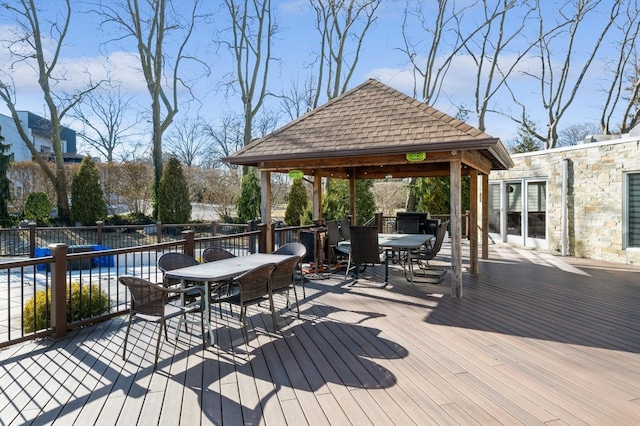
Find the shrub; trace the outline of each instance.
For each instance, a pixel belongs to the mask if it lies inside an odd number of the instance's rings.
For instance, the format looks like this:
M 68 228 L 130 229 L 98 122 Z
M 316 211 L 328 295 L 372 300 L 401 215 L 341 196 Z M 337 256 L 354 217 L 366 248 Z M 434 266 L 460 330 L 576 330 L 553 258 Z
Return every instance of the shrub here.
M 240 219 L 240 221 L 245 223 L 260 217 L 261 201 L 261 192 L 259 179 L 258 178 L 256 168 L 250 168 L 247 173 L 242 178 L 241 189 L 241 193 L 237 202 L 237 214 Z
M 177 158 L 173 157 L 168 160 L 159 183 L 158 192 L 158 218 L 161 222 L 169 224 L 174 223 L 185 223 L 189 222 L 191 215 L 191 208 L 189 190 L 185 176 L 182 169 L 182 165 Z
M 308 204 L 307 193 L 302 178 L 294 180 L 290 190 L 287 207 L 285 213 L 285 222 L 290 226 L 299 226 Z
M 94 317 L 109 312 L 111 305 L 111 301 L 105 291 L 101 290 L 97 284 L 83 285 L 78 282 L 73 282 L 67 289 L 66 297 L 67 301 L 67 321 L 68 323 Z M 51 319 L 51 290 L 40 290 L 30 299 L 26 302 L 23 312 L 23 329 L 25 333 L 28 333 L 49 328 Z
M 44 192 L 40 192 L 36 191 L 29 194 L 25 202 L 24 212 L 27 219 L 35 220 L 38 223 L 46 223 L 50 214 L 52 207 L 51 201 L 48 195 Z
M 83 159 L 77 172 L 73 178 L 71 190 L 71 216 L 73 221 L 79 222 L 85 225 L 93 225 L 99 220 L 103 220 L 107 215 L 107 206 L 100 182 L 99 172 L 95 163 L 88 155 Z

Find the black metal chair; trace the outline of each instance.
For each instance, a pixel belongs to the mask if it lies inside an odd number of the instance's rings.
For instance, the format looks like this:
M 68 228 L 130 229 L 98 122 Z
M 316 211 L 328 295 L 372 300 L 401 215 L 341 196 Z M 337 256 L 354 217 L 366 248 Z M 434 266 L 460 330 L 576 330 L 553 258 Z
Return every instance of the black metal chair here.
M 286 299 L 287 303 L 287 308 L 290 310 L 289 291 L 293 289 L 296 305 L 298 319 L 300 316 L 299 304 L 295 287 L 296 279 L 296 269 L 300 262 L 301 256 L 295 256 L 277 264 L 276 268 L 273 272 L 271 278 L 270 292 L 272 297 L 275 294 L 287 293 Z
M 350 259 L 349 264 L 354 263 L 354 282 L 358 279 L 359 273 L 365 270 L 367 265 L 382 264 L 381 253 L 378 242 L 378 228 L 375 226 L 350 226 L 351 237 L 350 252 Z
M 335 264 L 337 261 L 341 270 L 342 266 L 342 261 L 346 261 L 349 257 L 349 253 L 343 250 L 341 250 L 338 244 L 344 239 L 340 230 L 340 226 L 338 221 L 328 221 L 325 223 L 327 230 L 327 244 L 329 248 L 329 260 L 330 264 Z
M 276 263 L 269 263 L 246 272 L 234 279 L 233 283 L 238 286 L 239 292 L 230 298 L 229 302 L 240 306 L 241 310 L 240 318 L 243 326 L 243 335 L 246 343 L 248 344 L 248 339 L 246 323 L 247 306 L 258 304 L 266 299 L 269 299 L 273 325 L 275 332 L 277 330 L 276 317 L 270 289 L 270 283 L 272 274 L 276 267 Z
M 203 351 L 206 344 L 206 336 L 204 326 L 204 305 L 203 300 L 205 293 L 204 287 L 200 286 L 183 289 L 169 289 L 160 284 L 156 284 L 141 278 L 125 275 L 118 278 L 119 282 L 128 288 L 131 296 L 129 319 L 124 341 L 122 358 L 126 361 L 126 347 L 133 319 L 140 319 L 145 321 L 159 323 L 154 364 L 154 371 L 157 367 L 162 329 L 164 329 L 165 338 L 168 342 L 166 320 L 191 313 L 199 313 L 203 340 Z M 184 293 L 197 291 L 200 296 L 199 302 L 183 306 L 168 303 L 168 295 L 172 293 Z
M 447 270 L 435 269 L 431 268 L 429 261 L 435 258 L 440 251 L 449 225 L 450 221 L 445 221 L 438 225 L 436 238 L 432 246 L 428 245 L 421 248 L 416 254 L 412 254 L 412 261 L 418 265 L 419 269 L 418 271 L 414 271 L 414 275 L 422 277 L 428 277 L 436 280 L 436 283 L 440 282 Z
M 338 221 L 338 223 L 340 228 L 340 232 L 342 236 L 343 240 L 349 240 L 351 239 L 350 232 L 351 221 L 348 219 L 342 219 Z

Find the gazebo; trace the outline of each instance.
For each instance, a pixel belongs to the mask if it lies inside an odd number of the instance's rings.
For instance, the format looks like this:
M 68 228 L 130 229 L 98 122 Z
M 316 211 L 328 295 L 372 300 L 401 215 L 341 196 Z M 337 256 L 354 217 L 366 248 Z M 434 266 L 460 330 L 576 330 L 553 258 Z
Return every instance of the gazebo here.
M 488 177 L 491 170 L 506 170 L 513 165 L 511 158 L 499 139 L 490 136 L 467 124 L 410 97 L 371 78 L 362 84 L 291 122 L 270 134 L 251 143 L 223 160 L 228 163 L 259 168 L 261 174 L 262 220 L 271 231 L 271 173 L 299 173 L 313 181 L 313 219 L 321 221 L 321 181 L 323 177 L 350 179 L 350 212 L 354 222 L 356 218 L 355 190 L 357 179 L 369 179 L 449 176 L 451 196 L 451 293 L 453 297 L 462 297 L 461 252 L 462 225 L 461 196 L 461 179 L 463 175 L 470 175 L 470 272 L 477 273 L 478 259 L 478 176 L 482 176 L 482 258 L 488 258 Z

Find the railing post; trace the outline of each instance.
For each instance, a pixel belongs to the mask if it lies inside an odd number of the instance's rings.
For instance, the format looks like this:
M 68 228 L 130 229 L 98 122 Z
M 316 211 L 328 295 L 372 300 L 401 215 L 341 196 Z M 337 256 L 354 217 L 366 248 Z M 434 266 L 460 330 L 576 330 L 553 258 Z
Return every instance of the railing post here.
M 103 234 L 103 221 L 96 221 L 97 229 L 97 243 L 98 245 L 102 245 L 103 237 L 102 232 Z
M 211 224 L 211 236 L 214 237 L 217 235 L 217 231 L 218 223 L 217 221 L 212 221 Z
M 66 293 L 67 251 L 69 245 L 62 243 L 48 245 L 55 261 L 51 265 L 51 325 L 54 330 L 53 338 L 57 340 L 67 337 L 67 316 Z
M 249 253 L 255 253 L 255 249 L 256 237 L 252 234 L 249 238 L 249 245 L 248 250 L 249 248 Z M 247 223 L 247 227 L 248 231 L 249 232 L 257 230 L 256 223 L 257 222 L 252 220 Z
M 163 233 L 162 226 L 162 222 L 158 221 L 156 222 L 157 234 L 156 232 L 157 238 L 157 242 L 158 244 L 162 243 L 162 237 Z
M 183 249 L 185 254 L 190 255 L 188 256 L 194 257 L 195 249 L 195 231 L 191 230 L 184 230 L 186 231 L 182 231 L 183 238 L 185 241 L 184 247 Z
M 30 258 L 35 258 L 36 240 L 36 226 L 37 226 L 36 222 L 29 222 L 29 234 Z
M 464 236 L 468 239 L 469 239 L 470 231 L 469 233 L 470 225 L 470 221 L 469 223 L 470 215 L 470 211 L 468 210 L 466 210 L 465 217 L 465 223 Z
M 257 228 L 260 232 L 260 234 L 258 240 L 258 252 L 261 253 L 268 253 L 267 250 L 267 235 L 268 229 L 267 224 L 263 223 L 260 223 L 257 227 Z
M 376 226 L 378 227 L 378 232 L 381 233 L 383 232 L 383 222 L 384 224 L 383 212 L 378 212 L 374 214 Z

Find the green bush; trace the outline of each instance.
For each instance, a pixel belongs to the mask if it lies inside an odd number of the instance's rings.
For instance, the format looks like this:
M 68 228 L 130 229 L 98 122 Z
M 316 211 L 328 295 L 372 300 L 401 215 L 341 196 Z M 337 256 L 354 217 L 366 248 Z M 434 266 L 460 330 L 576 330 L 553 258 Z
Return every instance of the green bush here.
M 251 220 L 258 218 L 261 214 L 261 195 L 260 182 L 255 168 L 250 168 L 247 173 L 242 177 L 241 188 L 241 193 L 237 201 L 237 214 L 241 222 L 245 223 Z
M 302 179 L 294 180 L 289 193 L 288 202 L 284 219 L 288 226 L 299 226 L 300 224 L 308 204 L 307 192 Z
M 158 194 L 158 219 L 163 223 L 172 224 L 188 223 L 191 217 L 191 206 L 188 185 L 180 162 L 177 158 L 173 157 L 168 160 L 159 183 Z
M 105 291 L 101 290 L 97 284 L 86 285 L 82 285 L 78 282 L 73 282 L 67 289 L 66 297 L 67 301 L 67 321 L 68 323 L 94 317 L 109 312 L 111 307 L 111 301 Z M 51 290 L 40 290 L 30 299 L 26 302 L 23 312 L 23 329 L 25 333 L 28 333 L 49 328 L 51 319 Z
M 27 197 L 25 201 L 24 211 L 26 219 L 34 220 L 40 224 L 47 222 L 52 208 L 52 204 L 48 195 L 44 192 L 32 192 Z
M 78 170 L 73 178 L 71 190 L 71 216 L 73 221 L 79 222 L 84 225 L 93 225 L 99 220 L 103 220 L 107 215 L 107 207 L 100 181 L 99 172 L 95 163 L 89 156 L 84 157 Z

